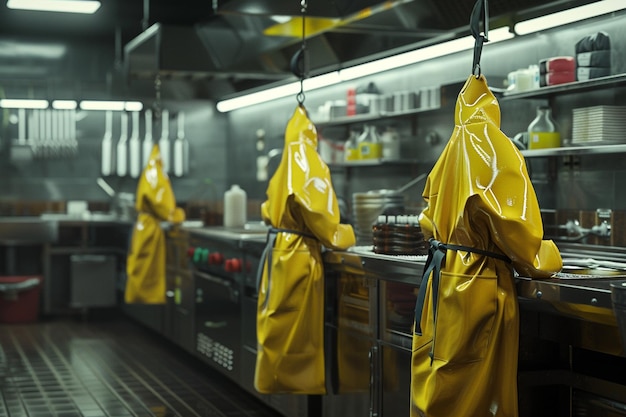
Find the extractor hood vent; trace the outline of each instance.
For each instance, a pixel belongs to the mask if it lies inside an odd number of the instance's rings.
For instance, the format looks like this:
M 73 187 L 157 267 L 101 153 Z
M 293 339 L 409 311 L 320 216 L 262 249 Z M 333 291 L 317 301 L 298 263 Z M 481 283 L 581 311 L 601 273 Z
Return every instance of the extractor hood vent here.
M 226 14 L 230 13 L 248 15 L 272 15 L 297 16 L 302 15 L 300 1 L 256 0 L 218 0 L 217 12 Z M 307 2 L 306 15 L 308 16 L 334 18 L 341 18 L 345 17 L 369 7 L 385 3 L 383 0 L 315 0 Z
M 232 29 L 219 26 L 209 28 L 201 26 L 175 26 L 156 23 L 127 44 L 124 49 L 125 61 L 127 75 L 132 79 L 147 79 L 154 80 L 157 74 L 163 78 L 180 78 L 192 80 L 222 78 L 227 79 L 238 78 L 270 80 L 284 79 L 288 74 L 276 71 L 275 68 L 263 66 L 262 62 L 247 62 L 245 67 L 235 67 L 238 57 L 233 51 L 240 51 L 243 47 L 241 35 Z

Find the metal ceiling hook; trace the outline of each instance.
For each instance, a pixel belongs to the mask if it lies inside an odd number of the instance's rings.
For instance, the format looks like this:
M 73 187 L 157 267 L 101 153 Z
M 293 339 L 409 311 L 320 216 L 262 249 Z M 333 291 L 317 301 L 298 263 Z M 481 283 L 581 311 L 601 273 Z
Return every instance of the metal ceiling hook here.
M 488 4 L 488 0 L 477 0 L 471 13 L 470 20 L 470 29 L 472 34 L 475 39 L 474 51 L 472 69 L 472 73 L 478 78 L 481 76 L 481 69 L 480 62 L 482 51 L 483 43 L 488 41 L 489 19 Z M 482 18 L 483 24 L 483 34 L 480 33 L 480 24 Z
M 307 0 L 301 0 L 300 5 L 301 5 L 302 21 L 302 43 L 301 47 L 293 56 L 290 63 L 291 70 L 294 75 L 300 79 L 300 90 L 296 97 L 299 105 L 303 105 L 305 97 L 303 86 L 303 82 L 306 76 L 306 69 L 307 65 L 306 54 L 306 30 L 305 21 L 307 5 Z

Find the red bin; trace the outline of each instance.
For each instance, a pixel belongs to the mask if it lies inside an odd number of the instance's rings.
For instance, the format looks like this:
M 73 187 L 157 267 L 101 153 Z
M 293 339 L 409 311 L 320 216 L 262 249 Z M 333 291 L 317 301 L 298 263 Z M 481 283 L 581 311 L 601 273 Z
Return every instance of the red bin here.
M 43 277 L 38 275 L 31 275 L 27 276 L 0 276 L 0 323 L 27 323 L 37 321 L 39 313 L 39 304 L 41 288 Z

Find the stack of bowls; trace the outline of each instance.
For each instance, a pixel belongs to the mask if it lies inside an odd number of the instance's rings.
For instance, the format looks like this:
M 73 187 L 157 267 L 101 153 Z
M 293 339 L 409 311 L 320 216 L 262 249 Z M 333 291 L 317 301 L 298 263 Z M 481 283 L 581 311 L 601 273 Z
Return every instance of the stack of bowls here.
M 353 212 L 353 217 L 355 229 L 356 239 L 358 245 L 371 245 L 373 241 L 372 227 L 376 222 L 379 215 L 384 214 L 403 214 L 405 202 L 405 196 L 400 194 L 395 190 L 388 190 L 382 189 L 359 193 L 354 193 L 352 202 Z

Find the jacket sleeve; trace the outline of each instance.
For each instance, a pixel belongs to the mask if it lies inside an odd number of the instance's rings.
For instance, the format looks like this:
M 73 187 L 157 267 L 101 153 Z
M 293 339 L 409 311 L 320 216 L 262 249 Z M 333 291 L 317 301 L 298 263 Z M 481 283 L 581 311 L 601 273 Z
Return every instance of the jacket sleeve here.
M 356 240 L 352 226 L 345 224 L 340 224 L 340 216 L 338 202 L 331 181 L 329 172 L 325 164 L 312 162 L 320 159 L 316 152 L 315 155 L 309 155 L 312 167 L 310 174 L 300 189 L 294 193 L 294 201 L 299 207 L 303 220 L 307 227 L 325 247 L 338 250 L 346 249 L 354 245 Z
M 141 209 L 149 212 L 160 220 L 179 223 L 185 220 L 185 213 L 181 208 L 177 208 L 173 191 L 169 180 L 162 172 L 160 166 L 153 166 L 144 171 L 138 187 L 137 197 L 143 199 L 142 204 L 144 205 Z
M 527 277 L 546 278 L 562 269 L 562 261 L 559 250 L 552 240 L 543 240 L 543 225 L 539 205 L 532 184 L 521 159 L 511 153 L 518 152 L 511 146 L 504 146 L 499 152 L 499 158 L 506 158 L 510 161 L 521 160 L 519 168 L 515 163 L 510 162 L 500 169 L 497 179 L 487 191 L 471 196 L 467 203 L 466 211 L 474 217 L 473 221 L 483 225 L 490 230 L 490 238 L 500 250 L 510 258 L 514 267 L 518 273 Z

